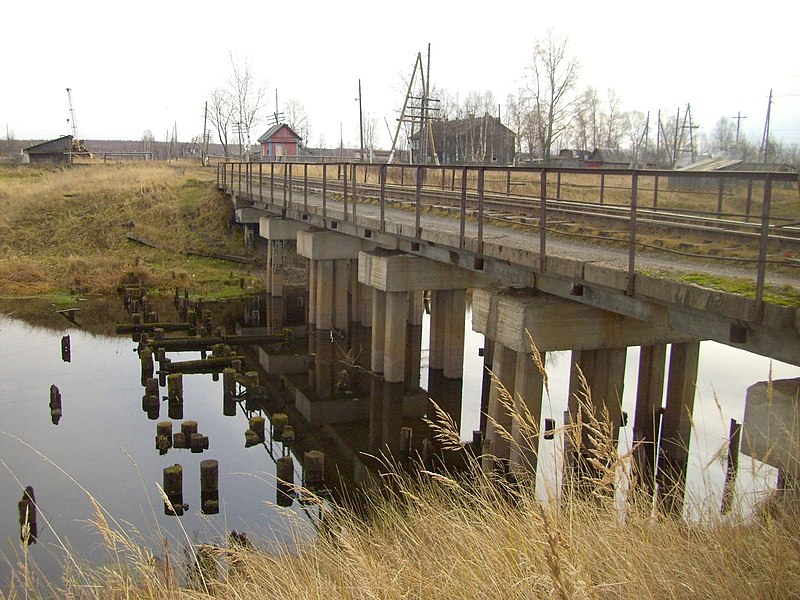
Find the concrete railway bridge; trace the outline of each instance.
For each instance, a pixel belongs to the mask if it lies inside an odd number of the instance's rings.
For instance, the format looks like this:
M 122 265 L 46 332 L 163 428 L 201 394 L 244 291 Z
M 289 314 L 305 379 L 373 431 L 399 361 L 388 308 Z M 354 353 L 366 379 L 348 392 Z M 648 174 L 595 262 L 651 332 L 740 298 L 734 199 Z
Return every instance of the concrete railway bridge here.
M 402 382 L 415 356 L 407 347 L 421 344 L 407 328 L 422 323 L 424 293 L 430 302 L 430 369 L 441 369 L 445 380 L 462 379 L 467 289 L 472 293 L 472 328 L 486 336 L 484 362 L 513 396 L 522 398 L 534 419 L 540 418 L 544 381 L 532 359 L 531 338 L 540 353 L 571 350 L 570 396 L 564 422 L 574 422 L 578 414 L 579 367 L 592 391 L 592 410 L 609 412 L 615 438 L 622 420 L 621 397 L 627 347 L 641 346 L 634 420 L 634 443 L 640 444 L 636 460 L 644 481 L 654 484 L 668 511 L 682 510 L 700 340 L 712 340 L 800 366 L 800 309 L 771 303 L 767 292 L 770 283 L 798 284 L 793 258 L 800 244 L 797 175 L 771 173 L 679 173 L 669 171 L 376 165 L 335 163 L 223 163 L 218 166 L 218 188 L 228 196 L 248 240 L 257 235 L 267 240 L 268 295 L 283 296 L 281 265 L 287 246 L 307 259 L 308 324 L 311 329 L 345 331 L 355 322 L 371 331 L 369 368 L 390 384 Z M 489 427 L 484 429 L 485 467 L 514 470 L 535 467 L 537 440 L 524 442 L 521 428 L 504 409 L 496 381 L 485 380 L 484 410 L 521 442 L 513 445 Z M 750 279 L 754 293 L 747 297 L 679 282 L 682 272 L 722 274 Z M 729 263 L 681 258 L 684 238 L 724 244 L 739 257 Z M 587 440 L 566 451 L 566 460 L 580 477 Z M 658 240 L 677 240 L 679 251 L 658 251 Z

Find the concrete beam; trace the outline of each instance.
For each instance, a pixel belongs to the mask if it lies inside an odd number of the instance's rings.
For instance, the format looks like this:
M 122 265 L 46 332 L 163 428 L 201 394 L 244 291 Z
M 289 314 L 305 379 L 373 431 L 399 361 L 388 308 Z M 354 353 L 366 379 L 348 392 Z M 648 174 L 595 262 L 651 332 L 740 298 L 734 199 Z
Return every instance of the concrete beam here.
M 360 239 L 332 231 L 308 230 L 297 231 L 297 254 L 313 260 L 333 260 L 358 258 L 362 243 Z
M 530 350 L 530 343 L 526 331 L 530 333 L 540 351 L 585 350 L 692 341 L 694 338 L 665 326 L 624 316 L 586 305 L 546 295 L 536 295 L 533 291 L 508 289 L 496 294 L 483 290 L 474 290 L 472 302 L 473 329 L 515 351 L 524 352 Z
M 265 217 L 261 216 L 259 222 L 259 233 L 260 237 L 274 241 L 295 241 L 299 231 L 307 230 L 308 226 L 306 223 L 289 219 L 285 219 L 274 217 Z
M 481 275 L 452 265 L 433 261 L 417 256 L 406 254 L 391 254 L 360 252 L 359 257 L 359 281 L 374 288 L 389 292 L 399 292 L 429 290 L 466 289 L 479 285 L 482 279 Z

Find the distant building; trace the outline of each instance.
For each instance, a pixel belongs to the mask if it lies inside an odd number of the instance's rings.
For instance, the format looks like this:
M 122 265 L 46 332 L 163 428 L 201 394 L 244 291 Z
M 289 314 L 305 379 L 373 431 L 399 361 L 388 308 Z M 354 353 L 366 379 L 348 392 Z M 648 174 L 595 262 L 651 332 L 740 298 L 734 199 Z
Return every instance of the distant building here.
M 681 176 L 681 173 L 695 173 L 702 172 L 715 173 L 735 171 L 754 172 L 770 172 L 793 173 L 797 171 L 790 165 L 783 163 L 767 163 L 745 162 L 743 154 L 735 148 L 730 150 L 704 156 L 692 163 L 679 168 L 669 176 L 669 185 L 673 188 L 700 188 L 713 187 L 719 185 L 719 178 L 696 176 Z
M 24 154 L 28 156 L 31 164 L 44 163 L 65 164 L 72 165 L 73 135 L 66 135 L 53 140 L 40 143 L 23 149 Z
M 596 168 L 622 168 L 626 169 L 630 168 L 633 161 L 633 153 L 627 149 L 595 148 L 585 162 L 585 167 Z
M 298 156 L 300 144 L 302 138 L 296 133 L 286 124 L 276 124 L 269 128 L 264 134 L 257 139 L 261 146 L 261 160 L 279 160 L 284 157 L 291 157 Z
M 514 160 L 516 134 L 500 122 L 499 118 L 488 115 L 481 117 L 471 117 L 453 120 L 432 121 L 431 124 L 436 154 L 441 164 L 457 164 L 512 165 Z M 421 148 L 419 131 L 410 137 L 415 160 Z
M 583 167 L 591 155 L 591 152 L 587 150 L 571 149 L 561 149 L 555 162 L 560 167 L 570 168 L 573 167 Z

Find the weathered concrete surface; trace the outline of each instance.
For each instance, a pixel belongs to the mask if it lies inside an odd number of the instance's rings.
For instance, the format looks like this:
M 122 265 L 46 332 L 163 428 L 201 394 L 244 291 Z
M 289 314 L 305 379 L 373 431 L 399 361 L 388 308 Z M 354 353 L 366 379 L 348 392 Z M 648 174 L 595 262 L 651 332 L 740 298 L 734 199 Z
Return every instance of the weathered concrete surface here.
M 586 350 L 689 341 L 693 338 L 671 328 L 640 320 L 552 296 L 537 293 L 532 290 L 504 290 L 498 293 L 475 289 L 472 300 L 472 313 L 473 329 L 513 350 L 520 352 L 530 351 L 529 331 L 539 351 Z
M 800 476 L 800 378 L 773 381 L 771 391 L 768 381 L 759 382 L 747 388 L 741 447 L 741 451 L 755 459 L 783 470 L 795 479 Z
M 484 280 L 480 274 L 450 265 L 407 254 L 381 254 L 362 252 L 359 255 L 359 281 L 371 287 L 387 292 L 402 292 L 428 290 L 466 289 L 480 285 Z
M 308 225 L 302 222 L 289 219 L 285 219 L 274 217 L 267 217 L 261 216 L 259 222 L 259 233 L 261 237 L 274 241 L 295 241 L 299 231 L 308 229 Z
M 297 232 L 297 251 L 299 255 L 312 260 L 328 260 L 351 259 L 357 258 L 362 247 L 362 241 L 358 238 L 331 231 L 311 230 L 302 230 Z

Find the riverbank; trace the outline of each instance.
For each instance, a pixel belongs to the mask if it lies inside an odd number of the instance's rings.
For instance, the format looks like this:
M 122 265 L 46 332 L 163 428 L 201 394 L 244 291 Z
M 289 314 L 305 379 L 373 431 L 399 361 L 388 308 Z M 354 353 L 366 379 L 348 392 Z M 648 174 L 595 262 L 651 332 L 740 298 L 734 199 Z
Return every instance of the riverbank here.
M 72 168 L 0 167 L 0 298 L 44 297 L 58 305 L 67 304 L 84 295 L 115 293 L 123 285 L 142 284 L 155 291 L 170 294 L 175 287 L 188 288 L 193 295 L 215 298 L 236 297 L 249 288 L 258 289 L 260 263 L 253 249 L 245 247 L 242 235 L 233 229 L 231 207 L 216 189 L 214 169 L 189 166 L 176 167 L 154 162 L 84 165 Z M 234 262 L 220 256 L 242 257 Z

